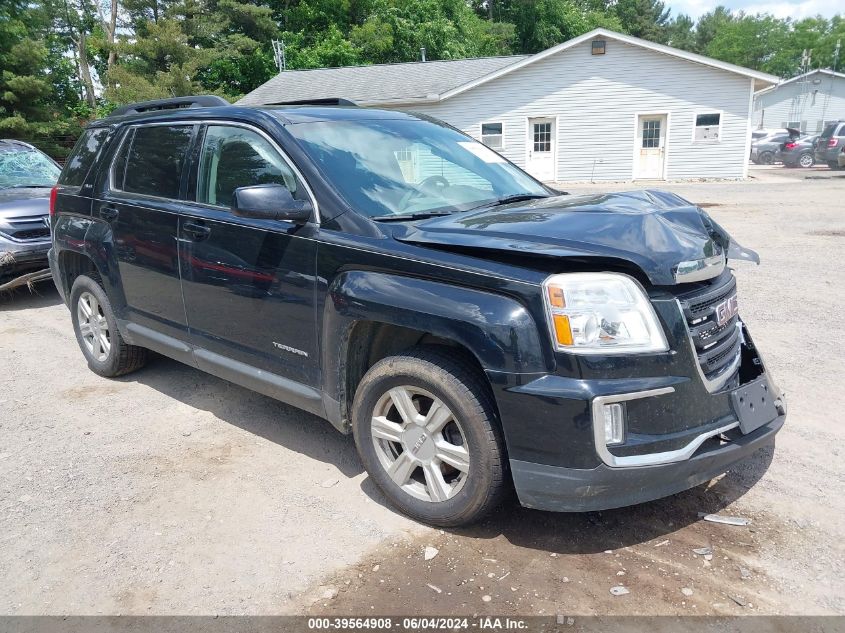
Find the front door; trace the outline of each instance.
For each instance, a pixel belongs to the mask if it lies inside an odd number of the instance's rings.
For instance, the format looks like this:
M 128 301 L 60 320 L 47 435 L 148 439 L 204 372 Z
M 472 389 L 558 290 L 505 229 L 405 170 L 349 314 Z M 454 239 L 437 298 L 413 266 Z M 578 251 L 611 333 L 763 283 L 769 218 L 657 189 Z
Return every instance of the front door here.
M 665 175 L 665 148 L 667 121 L 666 115 L 639 115 L 637 128 L 635 178 L 642 179 L 663 179 Z
M 531 118 L 528 125 L 528 150 L 527 171 L 537 179 L 543 181 L 555 181 L 555 165 L 554 161 L 556 132 L 555 127 L 555 120 L 551 118 Z
M 311 397 L 301 386 L 318 387 L 319 375 L 314 305 L 316 256 L 316 242 L 307 236 L 313 229 L 290 222 L 239 217 L 230 212 L 235 188 L 275 182 L 290 189 L 295 198 L 307 197 L 307 191 L 273 143 L 255 129 L 222 124 L 209 124 L 201 140 L 198 167 L 190 185 L 189 197 L 195 197 L 195 205 L 181 216 L 179 234 L 182 287 L 191 341 L 199 350 L 195 352 L 197 363 L 201 368 L 305 408 L 310 408 L 295 397 Z

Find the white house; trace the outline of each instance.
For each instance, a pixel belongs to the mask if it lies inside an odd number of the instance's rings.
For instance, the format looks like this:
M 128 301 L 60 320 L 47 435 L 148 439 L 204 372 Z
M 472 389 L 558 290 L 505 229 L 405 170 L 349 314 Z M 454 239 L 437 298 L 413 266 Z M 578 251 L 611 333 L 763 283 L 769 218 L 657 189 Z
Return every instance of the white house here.
M 755 94 L 752 122 L 755 128 L 795 128 L 811 134 L 821 133 L 827 123 L 845 118 L 845 74 L 825 69 L 820 69 L 803 74 L 762 90 Z
M 364 106 L 412 110 L 442 119 L 485 143 L 543 181 L 561 181 L 714 178 L 745 178 L 750 146 L 752 100 L 754 93 L 779 81 L 773 76 L 603 29 L 598 29 L 534 55 L 292 71 L 285 71 L 241 99 L 240 105 L 264 105 L 343 97 Z

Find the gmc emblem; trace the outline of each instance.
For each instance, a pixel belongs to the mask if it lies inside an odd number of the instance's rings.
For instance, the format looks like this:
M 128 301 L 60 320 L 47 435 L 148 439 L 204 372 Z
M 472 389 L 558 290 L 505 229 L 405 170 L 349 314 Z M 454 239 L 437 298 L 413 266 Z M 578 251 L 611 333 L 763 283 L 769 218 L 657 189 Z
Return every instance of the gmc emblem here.
M 715 308 L 716 317 L 718 325 L 721 326 L 725 324 L 733 318 L 738 312 L 738 306 L 737 295 L 733 295 L 717 305 Z

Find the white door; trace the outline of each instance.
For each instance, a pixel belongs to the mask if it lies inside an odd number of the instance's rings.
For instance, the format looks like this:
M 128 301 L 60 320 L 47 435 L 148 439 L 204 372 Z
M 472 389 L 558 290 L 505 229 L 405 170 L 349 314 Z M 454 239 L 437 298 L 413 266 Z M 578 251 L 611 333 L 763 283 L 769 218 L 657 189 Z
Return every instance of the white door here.
M 528 121 L 528 150 L 527 171 L 536 178 L 542 181 L 555 181 L 555 174 L 554 156 L 555 152 L 555 120 L 551 118 L 533 118 Z
M 642 179 L 664 179 L 665 152 L 667 119 L 666 115 L 640 115 L 638 120 L 637 133 L 637 161 L 635 177 Z

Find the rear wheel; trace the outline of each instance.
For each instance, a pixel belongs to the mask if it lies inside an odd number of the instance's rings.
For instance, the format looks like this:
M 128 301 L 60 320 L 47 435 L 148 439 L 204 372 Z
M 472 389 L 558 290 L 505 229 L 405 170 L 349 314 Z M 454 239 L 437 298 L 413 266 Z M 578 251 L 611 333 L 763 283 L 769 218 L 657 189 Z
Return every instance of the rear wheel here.
M 104 377 L 115 377 L 137 370 L 146 363 L 147 349 L 127 344 L 122 338 L 108 297 L 97 279 L 81 274 L 74 282 L 71 290 L 70 305 L 73 325 L 77 340 L 91 370 Z
M 808 153 L 805 153 L 800 156 L 798 160 L 798 165 L 803 168 L 809 168 L 813 166 L 815 161 L 813 155 Z
M 835 161 L 827 161 L 827 164 L 830 169 L 838 169 L 838 163 Z
M 438 526 L 459 526 L 478 520 L 498 504 L 505 489 L 506 459 L 489 389 L 482 381 L 475 367 L 445 350 L 418 349 L 382 360 L 367 372 L 357 390 L 353 410 L 353 431 L 358 452 L 369 475 L 394 505 L 413 518 Z

